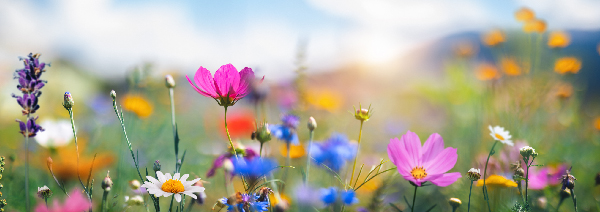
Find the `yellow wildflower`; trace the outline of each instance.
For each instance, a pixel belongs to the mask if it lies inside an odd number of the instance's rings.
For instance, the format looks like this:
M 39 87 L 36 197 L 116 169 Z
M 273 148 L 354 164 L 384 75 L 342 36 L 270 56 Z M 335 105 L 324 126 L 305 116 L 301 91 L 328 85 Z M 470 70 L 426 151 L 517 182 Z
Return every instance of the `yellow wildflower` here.
M 517 185 L 515 182 L 504 177 L 499 175 L 491 175 L 485 180 L 486 185 L 490 188 L 507 187 L 517 187 Z M 477 186 L 483 186 L 483 179 L 481 179 L 477 181 Z
M 566 74 L 570 72 L 570 73 L 575 74 L 581 69 L 581 61 L 574 57 L 563 57 L 558 59 L 555 63 L 555 69 L 554 67 L 555 72 L 559 73 L 560 74 Z
M 299 158 L 305 155 L 306 150 L 302 144 L 298 145 L 290 145 L 290 158 Z M 282 145 L 281 149 L 280 147 L 280 152 L 282 156 L 287 157 L 287 149 L 286 145 Z
M 487 33 L 482 36 L 482 41 L 485 45 L 490 46 L 495 46 L 502 43 L 506 40 L 504 32 L 500 30 L 496 29 L 497 30 L 493 30 Z
M 535 18 L 535 14 L 531 9 L 524 7 L 521 8 L 515 12 L 515 19 L 522 22 L 526 22 L 534 19 Z
M 512 76 L 516 76 L 521 75 L 523 71 L 522 70 L 521 68 L 514 58 L 502 58 L 500 62 L 501 67 L 503 72 L 507 75 Z
M 548 40 L 548 46 L 552 48 L 563 48 L 569 45 L 570 43 L 570 37 L 567 33 L 558 31 L 556 32 L 554 32 L 550 33 Z
M 333 111 L 337 110 L 340 106 L 341 102 L 343 102 L 341 95 L 335 92 L 328 90 L 324 90 L 316 91 L 318 90 L 314 90 L 310 92 L 307 92 L 308 96 L 307 97 L 307 102 L 311 105 L 318 109 L 323 109 L 329 111 Z
M 269 200 L 271 200 L 271 206 L 274 207 L 278 204 L 280 200 L 278 199 L 274 193 L 271 193 L 269 196 Z M 290 198 L 285 195 L 280 193 L 281 200 L 289 205 L 291 204 Z
M 500 73 L 496 67 L 494 65 L 486 63 L 483 63 L 478 66 L 476 74 L 476 78 L 483 81 L 486 81 L 500 78 Z
M 127 94 L 123 99 L 123 108 L 128 111 L 135 113 L 138 117 L 142 118 L 146 118 L 152 114 L 153 110 L 153 106 L 144 98 L 140 96 L 135 95 L 131 95 Z
M 523 25 L 523 31 L 527 33 L 532 33 L 534 32 L 541 33 L 545 32 L 547 26 L 545 21 L 537 19 L 532 20 L 528 21 Z
M 597 117 L 594 122 L 594 125 L 597 130 L 600 130 L 600 117 Z

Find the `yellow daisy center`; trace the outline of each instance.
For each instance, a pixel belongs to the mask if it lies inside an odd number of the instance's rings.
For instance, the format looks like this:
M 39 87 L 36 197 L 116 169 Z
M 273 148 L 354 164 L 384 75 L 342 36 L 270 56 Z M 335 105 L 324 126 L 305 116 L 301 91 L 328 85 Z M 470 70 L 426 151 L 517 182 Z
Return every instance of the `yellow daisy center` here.
M 427 175 L 427 174 L 424 168 L 421 165 L 419 168 L 419 166 L 412 169 L 411 174 L 415 179 L 422 179 L 426 177 Z
M 170 179 L 163 183 L 160 189 L 166 192 L 173 193 L 179 193 L 185 191 L 183 184 L 178 180 L 174 180 Z
M 497 133 L 496 132 L 495 137 L 498 138 L 500 140 L 505 140 L 503 136 L 502 136 Z

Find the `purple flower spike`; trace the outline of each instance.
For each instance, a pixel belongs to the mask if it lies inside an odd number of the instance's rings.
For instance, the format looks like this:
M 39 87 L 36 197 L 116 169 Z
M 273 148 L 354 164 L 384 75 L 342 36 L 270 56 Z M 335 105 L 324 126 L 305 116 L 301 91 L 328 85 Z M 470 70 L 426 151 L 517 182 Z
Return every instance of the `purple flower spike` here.
M 19 122 L 20 128 L 20 133 L 24 135 L 25 136 L 31 137 L 35 137 L 36 136 L 38 132 L 44 131 L 44 130 L 41 126 L 36 124 L 37 117 L 35 118 L 31 118 L 26 121 L 28 123 L 25 123 L 19 120 L 15 120 L 18 122 Z
M 442 137 L 436 133 L 432 134 L 422 147 L 419 137 L 415 133 L 408 131 L 401 139 L 395 138 L 390 140 L 388 147 L 388 155 L 392 163 L 396 165 L 399 173 L 407 180 L 417 186 L 421 186 L 424 182 L 428 181 L 440 187 L 445 187 L 455 182 L 461 175 L 459 172 L 445 173 L 453 168 L 457 160 L 457 149 L 452 147 L 444 148 L 444 143 Z
M 199 68 L 194 76 L 195 85 L 186 74 L 186 77 L 189 82 L 197 92 L 204 96 L 214 98 L 218 103 L 218 104 L 225 107 L 234 105 L 239 100 L 246 96 L 250 90 L 250 84 L 256 78 L 251 68 L 246 67 L 239 72 L 237 70 L 233 65 L 229 64 L 220 67 L 215 73 L 213 78 L 210 71 L 202 67 Z M 264 80 L 264 76 L 260 81 Z
M 22 113 L 23 115 L 32 114 L 36 112 L 39 108 L 38 102 L 38 98 L 37 98 L 41 92 L 36 93 L 38 94 L 23 94 L 23 96 L 17 96 L 13 94 L 13 98 L 16 98 L 19 105 L 23 108 Z

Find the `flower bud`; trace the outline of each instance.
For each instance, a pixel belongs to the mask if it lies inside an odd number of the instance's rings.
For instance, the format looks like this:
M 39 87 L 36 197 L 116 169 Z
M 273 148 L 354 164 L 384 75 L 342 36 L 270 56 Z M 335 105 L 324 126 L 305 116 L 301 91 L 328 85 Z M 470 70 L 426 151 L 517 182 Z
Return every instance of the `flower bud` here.
M 74 101 L 70 92 L 65 92 L 64 96 L 63 107 L 68 110 L 70 110 L 74 105 Z
M 134 180 L 129 181 L 129 184 L 132 189 L 135 190 L 139 189 L 141 185 L 140 181 L 134 179 Z
M 108 170 L 107 175 L 102 182 L 101 187 L 106 191 L 110 191 L 111 187 L 112 187 L 113 183 L 110 177 L 109 176 L 109 172 Z
M 311 116 L 308 121 L 307 126 L 310 131 L 314 131 L 317 127 L 317 124 L 315 119 L 313 119 L 315 118 Z
M 116 92 L 113 90 L 111 90 L 110 95 L 113 100 L 113 102 L 116 98 Z
M 154 172 L 160 171 L 161 169 L 161 165 L 159 161 L 160 160 L 156 160 L 153 165 L 153 168 Z
M 453 210 L 456 210 L 462 203 L 460 199 L 456 198 L 450 198 L 449 203 L 453 208 Z
M 53 164 L 53 161 L 51 157 L 48 157 L 47 160 L 47 165 L 50 170 Z
M 481 176 L 480 171 L 480 169 L 471 168 L 467 173 L 469 180 L 474 181 L 475 181 L 479 180 Z
M 176 85 L 175 81 L 171 75 L 166 75 L 165 78 L 165 83 L 167 88 L 174 88 Z
M 372 115 L 372 111 L 370 111 L 370 105 L 368 109 L 366 108 L 362 108 L 359 106 L 360 108 L 357 110 L 355 110 L 354 115 L 356 119 L 362 121 L 360 122 L 368 121 L 371 115 Z
M 38 187 L 38 191 L 37 193 L 38 197 L 42 199 L 46 199 L 52 196 L 52 191 L 46 186 L 42 186 L 44 187 Z
M 262 123 L 260 127 L 258 128 L 256 132 L 253 133 L 252 137 L 262 143 L 264 143 L 271 140 L 271 132 L 267 123 Z
M 571 192 L 567 189 L 561 189 L 560 194 L 560 198 L 563 199 L 569 198 L 571 196 Z
M 520 149 L 520 154 L 525 158 L 531 157 L 530 156 L 535 158 L 538 155 L 533 148 L 529 146 L 525 146 Z

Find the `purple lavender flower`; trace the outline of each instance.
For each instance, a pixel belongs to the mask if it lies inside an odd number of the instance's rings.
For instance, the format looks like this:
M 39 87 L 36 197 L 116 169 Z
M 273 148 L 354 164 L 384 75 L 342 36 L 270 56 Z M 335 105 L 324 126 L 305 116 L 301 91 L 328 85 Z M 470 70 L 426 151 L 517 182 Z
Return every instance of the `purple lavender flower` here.
M 20 126 L 20 133 L 24 135 L 25 136 L 31 137 L 35 137 L 36 136 L 38 132 L 43 131 L 45 130 L 40 126 L 36 124 L 37 117 L 35 118 L 31 117 L 33 118 L 29 118 L 26 122 L 28 123 L 21 122 L 23 121 L 17 119 L 16 121 L 19 122 Z
M 24 61 L 24 68 L 16 71 L 15 78 L 19 78 L 19 85 L 16 86 L 20 90 L 25 94 L 36 93 L 44 86 L 46 82 L 40 79 L 42 73 L 45 72 L 45 65 L 51 66 L 45 63 L 40 63 L 39 60 L 40 54 L 34 54 L 30 53 L 27 58 L 20 58 L 20 60 Z
M 32 114 L 36 112 L 39 108 L 38 101 L 38 96 L 42 93 L 40 92 L 36 92 L 38 93 L 33 93 L 29 94 L 25 93 L 22 97 L 17 95 L 13 94 L 13 98 L 16 98 L 19 105 L 23 108 L 22 113 L 24 115 Z
M 299 145 L 299 141 L 297 133 L 296 134 L 296 129 L 299 124 L 300 120 L 299 117 L 289 114 L 288 115 L 284 115 L 281 120 L 283 124 L 277 125 L 270 125 L 269 128 L 270 132 L 271 130 L 271 135 L 287 143 L 290 143 L 294 145 Z

